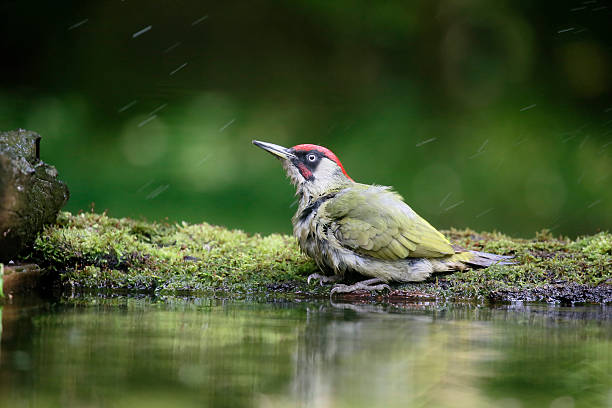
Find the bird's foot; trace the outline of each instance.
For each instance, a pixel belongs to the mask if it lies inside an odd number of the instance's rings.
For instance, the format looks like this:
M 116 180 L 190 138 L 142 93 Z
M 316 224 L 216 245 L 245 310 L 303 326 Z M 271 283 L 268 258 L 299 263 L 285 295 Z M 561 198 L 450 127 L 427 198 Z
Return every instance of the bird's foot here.
M 382 280 L 378 278 L 374 278 L 372 279 L 366 280 L 350 285 L 338 284 L 333 287 L 330 293 L 330 297 L 335 293 L 351 293 L 355 291 L 361 290 L 370 291 L 379 291 L 386 290 L 391 291 L 391 287 Z
M 321 286 L 325 283 L 330 283 L 337 282 L 341 277 L 337 275 L 330 275 L 332 276 L 323 275 L 316 273 L 312 273 L 314 274 L 309 275 L 307 279 L 307 284 L 310 284 L 311 280 L 313 280 L 318 281 Z

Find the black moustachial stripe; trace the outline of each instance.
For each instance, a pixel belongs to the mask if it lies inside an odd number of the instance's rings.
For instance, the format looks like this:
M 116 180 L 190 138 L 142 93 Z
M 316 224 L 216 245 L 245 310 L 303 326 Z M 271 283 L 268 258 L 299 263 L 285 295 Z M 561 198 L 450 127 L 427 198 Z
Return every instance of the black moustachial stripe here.
M 304 209 L 300 214 L 299 219 L 298 217 L 299 222 L 303 222 L 306 219 L 314 212 L 326 201 L 334 197 L 335 197 L 336 193 L 332 193 L 334 194 L 329 194 L 321 197 L 311 203 L 306 207 Z

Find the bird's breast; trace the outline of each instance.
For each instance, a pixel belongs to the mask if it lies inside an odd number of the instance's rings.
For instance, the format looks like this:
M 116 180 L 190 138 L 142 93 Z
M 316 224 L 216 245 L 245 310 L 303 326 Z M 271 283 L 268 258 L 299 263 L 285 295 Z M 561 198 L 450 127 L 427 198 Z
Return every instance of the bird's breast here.
M 326 217 L 320 215 L 321 206 L 334 197 L 336 193 L 323 196 L 313 200 L 302 202 L 293 219 L 294 235 L 297 239 L 300 247 L 306 254 L 315 259 L 325 255 L 323 253 L 327 247 L 326 238 L 327 226 Z

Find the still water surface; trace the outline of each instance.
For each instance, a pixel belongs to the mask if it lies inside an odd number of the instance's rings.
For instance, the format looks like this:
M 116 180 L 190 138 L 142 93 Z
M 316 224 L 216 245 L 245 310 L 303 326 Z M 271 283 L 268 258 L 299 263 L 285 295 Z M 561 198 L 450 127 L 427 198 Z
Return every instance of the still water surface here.
M 302 406 L 327 407 L 544 407 L 559 408 L 612 406 L 612 317 L 609 308 L 595 306 L 566 308 L 541 305 L 509 305 L 490 308 L 453 304 L 414 304 L 390 305 L 336 304 L 324 301 L 264 302 L 210 299 L 90 298 L 4 306 L 0 367 L 0 407 L 279 407 Z

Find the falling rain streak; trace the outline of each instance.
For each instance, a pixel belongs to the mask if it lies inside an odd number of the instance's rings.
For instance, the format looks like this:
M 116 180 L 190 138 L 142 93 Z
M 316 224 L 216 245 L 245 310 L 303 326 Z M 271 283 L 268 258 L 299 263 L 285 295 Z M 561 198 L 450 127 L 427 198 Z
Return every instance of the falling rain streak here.
M 151 179 L 137 190 L 138 194 L 139 193 L 143 191 L 151 185 L 154 181 L 154 179 Z
M 173 50 L 182 44 L 183 43 L 179 41 L 170 46 L 163 51 L 165 53 L 167 53 Z
M 200 23 L 208 18 L 208 15 L 206 15 L 192 22 L 191 25 L 194 26 Z
M 533 105 L 529 105 L 524 107 L 519 110 L 520 112 L 529 110 L 537 106 L 537 104 L 531 104 Z
M 154 115 L 155 114 L 163 109 L 167 106 L 167 103 L 165 103 L 156 108 L 152 111 L 150 112 L 148 116 Z
M 187 66 L 187 64 L 189 63 L 185 62 L 174 70 L 169 73 L 169 76 L 171 76 L 175 74 L 177 72 L 182 69 L 186 66 Z
M 446 210 L 443 211 L 448 211 L 455 208 L 460 205 L 464 203 L 466 201 L 462 200 L 458 202 L 444 209 Z
M 587 208 L 591 208 L 601 203 L 602 201 L 602 199 L 599 199 L 595 201 L 588 205 Z
M 476 215 L 475 218 L 479 218 L 487 214 L 492 211 L 493 211 L 494 208 L 490 208 L 486 210 L 485 210 L 482 212 Z
M 153 120 L 156 119 L 157 115 L 152 115 L 138 124 L 138 127 L 142 127 Z
M 118 113 L 121 113 L 129 109 L 134 106 L 134 105 L 138 103 L 138 100 L 135 100 L 122 107 L 118 110 Z
M 571 135 L 563 139 L 562 138 L 562 143 L 565 143 L 577 137 L 577 134 L 572 134 L 574 135 Z
M 446 201 L 447 201 L 450 196 L 451 196 L 452 192 L 449 192 L 441 201 L 439 205 L 441 207 L 443 206 Z
M 68 30 L 71 30 L 79 27 L 87 23 L 88 21 L 88 19 L 87 18 L 83 20 L 74 24 L 69 27 L 68 26 Z
M 220 131 L 218 132 L 222 132 L 228 127 L 235 121 L 235 118 L 231 120 L 218 130 Z
M 152 29 L 152 25 L 150 25 L 132 34 L 132 38 L 136 38 L 141 35 L 147 32 Z
M 418 147 L 422 146 L 428 143 L 435 141 L 438 138 L 434 137 L 429 139 L 428 139 L 418 143 L 414 146 Z
M 489 141 L 489 139 L 486 139 L 480 147 L 477 152 L 468 158 L 469 159 L 475 158 L 476 157 L 480 155 L 484 152 L 484 148 L 485 148 Z
M 158 187 L 154 190 L 148 195 L 147 194 L 146 200 L 150 200 L 155 198 L 164 192 L 168 189 L 170 185 L 168 184 L 164 185 L 162 185 Z

